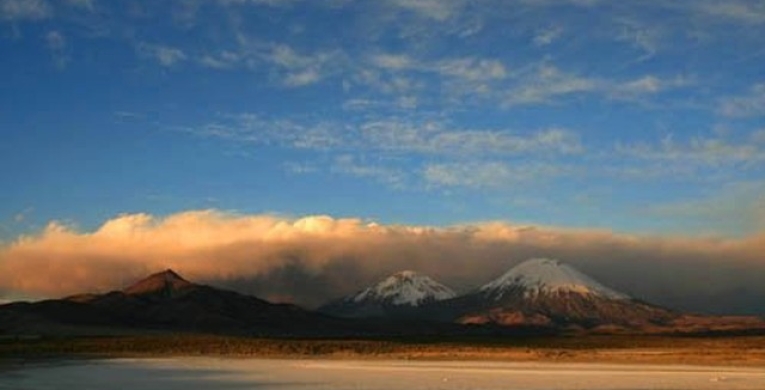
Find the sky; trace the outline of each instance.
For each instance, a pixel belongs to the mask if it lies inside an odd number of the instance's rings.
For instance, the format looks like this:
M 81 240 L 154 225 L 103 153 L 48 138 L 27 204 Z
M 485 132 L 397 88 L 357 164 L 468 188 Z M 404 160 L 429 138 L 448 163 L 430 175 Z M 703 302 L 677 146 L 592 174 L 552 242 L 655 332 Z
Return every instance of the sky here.
M 316 283 L 341 275 L 326 291 L 340 293 L 361 286 L 342 284 L 349 267 L 329 275 L 336 259 L 353 257 L 358 281 L 370 281 L 400 264 L 396 248 L 409 245 L 442 253 L 415 261 L 453 281 L 467 286 L 527 256 L 559 256 L 592 272 L 607 263 L 614 269 L 600 275 L 622 280 L 624 288 L 696 309 L 697 291 L 665 285 L 641 289 L 627 280 L 640 251 L 642 264 L 660 261 L 690 280 L 719 280 L 704 297 L 765 296 L 752 272 L 765 272 L 765 260 L 757 254 L 765 233 L 765 4 L 758 0 L 683 0 L 656 2 L 629 0 L 190 0 L 184 1 L 0 0 L 0 271 L 0 296 L 48 296 L 120 282 L 126 277 L 172 264 L 210 282 L 233 283 L 245 290 L 315 304 L 294 279 L 269 287 L 263 276 L 297 267 Z M 355 226 L 351 241 L 366 242 L 369 226 L 385 230 L 390 254 L 371 267 L 370 253 L 345 249 L 303 270 L 302 246 L 344 222 Z M 218 236 L 245 221 L 257 221 L 256 236 L 282 224 L 302 233 L 290 236 L 290 251 L 231 260 L 214 251 L 247 241 L 257 248 L 269 240 L 248 236 L 235 243 Z M 166 244 L 186 248 L 163 261 L 154 259 L 160 251 L 144 234 L 192 218 L 180 235 L 208 237 L 211 246 L 189 248 L 179 239 Z M 506 236 L 482 242 L 476 231 L 547 231 L 555 246 L 539 237 L 519 248 Z M 449 261 L 441 246 L 430 245 L 458 231 L 467 238 L 458 252 L 475 258 Z M 203 252 L 222 264 L 218 272 L 184 263 L 179 253 L 196 258 Z M 594 247 L 618 248 L 610 255 L 576 250 L 574 235 Z M 51 285 L 53 269 L 78 282 L 75 286 Z M 691 255 L 703 258 L 703 266 L 688 266 Z M 506 252 L 483 252 L 483 245 L 503 247 Z M 742 311 L 765 312 L 765 308 L 747 305 Z M 728 299 L 719 298 L 717 308 L 731 307 Z M 464 266 L 474 261 L 485 264 L 480 270 Z M 42 281 L 28 280 L 25 272 L 36 273 Z M 232 264 L 247 261 L 259 264 L 242 268 Z M 422 241 L 422 230 L 438 237 Z M 139 248 L 130 260 L 125 248 Z M 336 248 L 335 237 L 322 244 Z M 658 276 L 643 276 L 654 285 Z

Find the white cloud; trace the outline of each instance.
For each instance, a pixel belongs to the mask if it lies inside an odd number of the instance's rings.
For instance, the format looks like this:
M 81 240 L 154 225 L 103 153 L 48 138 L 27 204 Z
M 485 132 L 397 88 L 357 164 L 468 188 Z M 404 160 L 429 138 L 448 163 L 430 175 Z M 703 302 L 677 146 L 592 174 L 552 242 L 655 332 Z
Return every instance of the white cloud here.
M 215 54 L 206 54 L 201 56 L 198 60 L 201 65 L 205 67 L 222 70 L 234 68 L 239 65 L 243 58 L 241 54 L 234 52 L 225 50 Z
M 317 69 L 307 69 L 299 72 L 287 74 L 284 79 L 284 85 L 291 87 L 297 87 L 309 85 L 317 82 L 321 79 L 321 75 Z
M 416 67 L 417 61 L 410 57 L 406 55 L 398 54 L 379 54 L 371 57 L 371 62 L 376 66 L 381 68 L 397 70 L 407 69 Z
M 757 0 L 739 0 L 713 1 L 701 1 L 694 5 L 702 12 L 716 18 L 723 18 L 749 24 L 760 24 L 765 23 L 765 3 Z
M 11 21 L 30 20 L 36 20 L 48 18 L 53 15 L 53 9 L 47 1 L 43 0 L 0 0 L 0 19 L 3 19 Z
M 748 165 L 765 162 L 765 150 L 761 145 L 757 145 L 746 142 L 734 143 L 722 138 L 700 137 L 694 137 L 685 142 L 676 142 L 672 136 L 666 136 L 657 144 L 640 143 L 625 146 L 621 145 L 617 146 L 617 151 L 629 156 L 652 161 L 674 162 L 684 164 L 715 166 Z
M 464 0 L 387 0 L 392 4 L 396 6 L 416 13 L 424 17 L 439 21 L 447 20 L 458 13 L 464 5 Z
M 718 107 L 718 112 L 723 115 L 731 117 L 756 117 L 765 115 L 765 83 L 760 83 L 752 86 L 749 93 L 747 95 L 722 98 Z
M 452 77 L 470 81 L 493 80 L 502 79 L 507 76 L 507 70 L 502 62 L 494 59 L 473 57 L 449 58 L 437 60 L 419 60 L 403 54 L 379 54 L 371 57 L 371 63 L 375 66 L 379 68 L 391 71 L 411 71 L 433 73 L 446 77 Z
M 360 162 L 354 156 L 348 155 L 341 155 L 336 157 L 331 168 L 331 171 L 344 174 L 362 178 L 370 178 L 395 188 L 400 188 L 404 186 L 406 179 L 406 174 L 399 170 L 387 167 L 381 164 L 371 164 Z
M 559 26 L 555 26 L 537 31 L 537 32 L 533 38 L 532 43 L 536 46 L 540 47 L 550 45 L 555 41 L 561 36 L 563 32 L 563 28 Z
M 49 49 L 54 50 L 63 50 L 66 46 L 66 40 L 63 35 L 58 31 L 50 31 L 45 37 L 47 45 L 48 45 Z
M 493 188 L 507 188 L 522 183 L 543 181 L 562 174 L 568 169 L 559 165 L 545 164 L 513 164 L 505 162 L 469 162 L 463 163 L 429 164 L 425 167 L 422 173 L 424 181 L 430 186 L 445 187 Z
M 522 105 L 547 104 L 556 102 L 560 99 L 569 96 L 592 94 L 618 100 L 632 100 L 691 85 L 692 81 L 686 77 L 678 76 L 671 78 L 663 78 L 653 75 L 646 75 L 632 80 L 619 80 L 584 76 L 564 71 L 555 66 L 543 64 L 532 68 L 530 72 L 520 74 L 514 78 L 518 81 L 508 88 L 504 95 L 503 105 L 507 107 Z
M 434 69 L 443 76 L 455 77 L 466 80 L 471 81 L 496 80 L 503 79 L 508 75 L 504 65 L 500 61 L 484 59 L 470 58 L 460 58 L 441 61 L 435 64 Z
M 575 154 L 583 151 L 583 147 L 577 134 L 569 129 L 551 128 L 523 133 L 502 129 L 458 129 L 439 121 L 416 121 L 394 120 L 367 121 L 355 126 L 329 122 L 302 124 L 290 121 L 268 120 L 252 114 L 241 114 L 222 117 L 221 121 L 198 127 L 184 128 L 183 131 L 202 136 L 221 138 L 234 141 L 270 144 L 279 143 L 285 146 L 308 149 L 320 149 L 363 150 L 380 152 L 468 157 L 475 155 L 509 156 L 534 153 L 557 154 Z
M 621 21 L 621 30 L 616 39 L 619 41 L 626 42 L 644 53 L 636 61 L 644 61 L 655 56 L 658 51 L 659 45 L 663 36 L 662 31 L 657 27 L 653 25 L 650 26 L 636 20 L 630 19 Z
M 263 58 L 268 62 L 275 65 L 280 68 L 283 75 L 283 82 L 285 86 L 292 87 L 304 86 L 313 84 L 323 79 L 338 69 L 338 63 L 342 54 L 338 51 L 320 51 L 310 54 L 299 53 L 291 47 L 283 44 L 279 44 L 272 47 L 271 51 L 264 54 Z
M 48 48 L 53 58 L 55 65 L 60 69 L 65 68 L 71 59 L 66 51 L 67 45 L 67 41 L 63 34 L 58 31 L 50 31 L 45 36 L 45 40 Z
M 656 77 L 652 75 L 648 75 L 633 81 L 628 82 L 623 85 L 623 89 L 625 92 L 646 93 L 654 93 L 659 92 L 662 88 L 661 81 Z
M 415 123 L 389 120 L 364 123 L 360 130 L 369 145 L 381 149 L 401 152 L 466 156 L 481 155 L 507 155 L 524 154 L 540 152 L 569 154 L 581 152 L 583 148 L 577 135 L 570 130 L 553 128 L 524 134 L 520 134 L 505 130 L 483 130 L 453 129 L 440 122 L 431 122 Z
M 592 92 L 602 88 L 602 81 L 564 72 L 554 66 L 546 65 L 536 67 L 536 71 L 522 78 L 519 83 L 507 91 L 503 100 L 503 106 L 509 106 L 544 103 L 548 103 L 555 98 L 568 95 Z
M 188 59 L 188 55 L 183 50 L 174 47 L 156 44 L 142 43 L 138 45 L 138 53 L 144 56 L 155 60 L 165 67 L 172 67 Z

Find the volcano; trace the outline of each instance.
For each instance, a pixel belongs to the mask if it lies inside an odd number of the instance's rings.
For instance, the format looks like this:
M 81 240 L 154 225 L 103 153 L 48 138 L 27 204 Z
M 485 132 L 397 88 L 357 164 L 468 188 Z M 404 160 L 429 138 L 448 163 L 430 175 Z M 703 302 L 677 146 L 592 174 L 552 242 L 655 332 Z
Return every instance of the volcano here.
M 380 281 L 376 284 L 333 302 L 319 309 L 323 312 L 342 317 L 386 317 L 409 316 L 413 315 L 417 312 L 416 308 L 439 301 L 450 299 L 456 296 L 455 292 L 450 288 L 425 275 L 408 270 L 396 273 Z
M 536 258 L 520 263 L 496 279 L 463 296 L 444 302 L 453 320 L 462 323 L 489 323 L 507 325 L 577 326 L 587 328 L 609 325 L 633 328 L 667 325 L 679 316 L 671 310 L 647 303 L 606 286 L 579 271 L 572 266 L 554 259 Z

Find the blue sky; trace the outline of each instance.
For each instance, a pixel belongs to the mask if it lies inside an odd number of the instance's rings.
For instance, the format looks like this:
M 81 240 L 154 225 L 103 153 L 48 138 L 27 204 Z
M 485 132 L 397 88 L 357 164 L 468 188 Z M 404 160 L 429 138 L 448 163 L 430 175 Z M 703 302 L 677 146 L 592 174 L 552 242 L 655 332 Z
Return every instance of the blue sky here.
M 0 0 L 0 239 L 7 242 L 56 220 L 89 230 L 122 213 L 168 215 L 186 210 L 215 209 L 238 213 L 356 217 L 388 223 L 438 225 L 497 220 L 556 226 L 592 227 L 632 233 L 748 236 L 765 228 L 765 4 L 761 1 L 671 1 L 663 2 L 590 0 L 448 1 L 426 0 L 192 0 L 186 1 Z

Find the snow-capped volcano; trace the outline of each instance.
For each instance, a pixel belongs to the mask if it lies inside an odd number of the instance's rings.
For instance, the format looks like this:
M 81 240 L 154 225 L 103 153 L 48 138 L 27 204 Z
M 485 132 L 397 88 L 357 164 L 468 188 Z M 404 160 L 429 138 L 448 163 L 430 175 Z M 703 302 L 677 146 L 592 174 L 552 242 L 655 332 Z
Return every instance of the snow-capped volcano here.
M 419 306 L 452 298 L 456 296 L 453 290 L 429 277 L 415 272 L 407 270 L 396 273 L 382 280 L 376 284 L 344 298 L 330 303 L 319 309 L 330 314 L 347 317 L 363 317 L 386 316 L 408 314 Z
M 572 293 L 602 297 L 608 299 L 630 299 L 627 295 L 616 291 L 603 285 L 569 265 L 556 260 L 541 258 L 528 260 L 514 267 L 498 278 L 481 287 L 479 291 L 495 300 L 500 300 L 507 292 L 522 290 L 525 297 L 530 297 L 548 294 L 563 294 Z
M 358 303 L 372 301 L 396 305 L 402 305 L 417 306 L 423 303 L 448 299 L 456 296 L 455 292 L 448 287 L 427 276 L 416 273 L 417 272 L 407 270 L 392 275 L 381 281 L 375 285 L 345 299 Z
M 666 309 L 645 303 L 605 286 L 567 264 L 551 259 L 538 258 L 526 261 L 514 267 L 498 278 L 484 285 L 473 292 L 449 302 L 455 320 L 464 323 L 492 323 L 506 325 L 525 325 L 566 326 L 573 325 L 588 328 L 604 325 L 612 325 L 628 327 L 640 327 L 653 324 L 662 324 L 675 318 L 676 314 Z

